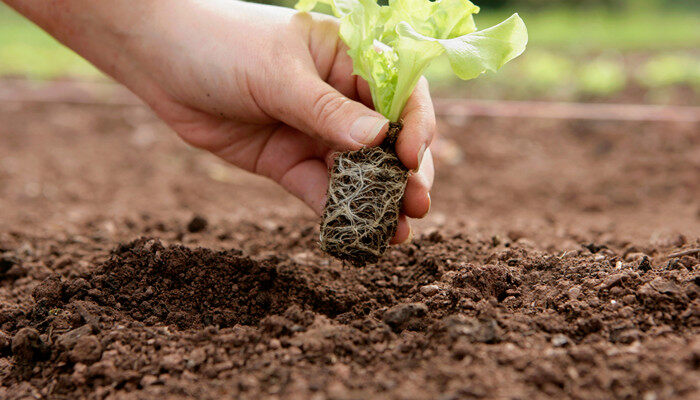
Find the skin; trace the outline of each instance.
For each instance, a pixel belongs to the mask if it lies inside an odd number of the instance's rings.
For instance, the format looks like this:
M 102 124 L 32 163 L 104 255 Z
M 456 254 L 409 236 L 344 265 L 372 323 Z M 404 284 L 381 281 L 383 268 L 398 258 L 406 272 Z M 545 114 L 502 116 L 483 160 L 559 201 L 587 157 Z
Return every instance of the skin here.
M 334 152 L 352 150 L 380 144 L 388 128 L 388 120 L 373 110 L 367 82 L 352 74 L 352 61 L 346 53 L 347 49 L 338 36 L 338 22 L 333 18 L 318 14 L 298 13 L 290 9 L 223 0 L 99 0 L 3 0 L 136 94 L 187 143 L 215 154 L 233 165 L 274 180 L 320 215 L 326 200 L 328 171 Z M 433 182 L 434 168 L 429 146 L 435 131 L 435 118 L 426 80 L 422 78 L 409 100 L 401 118 L 405 126 L 396 143 L 398 157 L 413 172 L 409 179 L 394 244 L 409 241 L 413 235 L 407 218 L 423 218 L 430 209 L 430 189 Z

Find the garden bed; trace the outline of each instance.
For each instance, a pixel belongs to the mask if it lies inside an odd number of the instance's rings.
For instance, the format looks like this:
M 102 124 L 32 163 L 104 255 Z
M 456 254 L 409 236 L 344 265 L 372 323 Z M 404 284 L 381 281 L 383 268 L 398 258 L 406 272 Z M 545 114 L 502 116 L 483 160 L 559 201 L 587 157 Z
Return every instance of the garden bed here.
M 0 104 L 0 397 L 95 398 L 334 398 L 449 399 L 456 398 L 697 398 L 700 378 L 700 298 L 700 214 L 700 140 L 696 123 L 473 118 L 440 120 L 441 141 L 436 149 L 437 174 L 430 217 L 416 224 L 414 242 L 392 248 L 378 264 L 356 269 L 325 256 L 318 247 L 318 218 L 269 181 L 229 168 L 212 156 L 188 148 L 140 106 Z

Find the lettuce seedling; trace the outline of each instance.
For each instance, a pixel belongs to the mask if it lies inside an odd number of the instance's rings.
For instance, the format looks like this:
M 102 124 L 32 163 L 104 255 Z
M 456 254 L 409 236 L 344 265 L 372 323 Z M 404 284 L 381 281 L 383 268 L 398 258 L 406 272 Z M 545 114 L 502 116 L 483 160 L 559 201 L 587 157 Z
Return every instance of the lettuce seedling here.
M 319 2 L 330 5 L 334 13 L 340 20 L 340 36 L 349 48 L 348 53 L 353 61 L 354 73 L 368 81 L 376 110 L 392 121 L 397 122 L 406 103 L 419 79 L 432 60 L 444 54 L 448 57 L 452 69 L 459 78 L 469 81 L 487 71 L 495 71 L 524 51 L 528 39 L 526 27 L 517 13 L 501 23 L 488 29 L 477 31 L 474 16 L 481 9 L 467 0 L 440 0 L 433 2 L 426 0 L 391 0 L 388 6 L 380 6 L 373 0 L 300 0 L 295 7 L 301 11 L 311 11 Z
M 528 36 L 523 20 L 515 14 L 498 25 L 478 31 L 473 16 L 479 12 L 479 7 L 466 0 L 390 0 L 388 6 L 380 6 L 373 0 L 300 0 L 295 7 L 299 10 L 309 12 L 319 3 L 330 5 L 333 13 L 340 21 L 339 35 L 349 48 L 348 53 L 352 59 L 354 73 L 368 81 L 375 109 L 392 122 L 387 139 L 381 146 L 342 154 L 337 157 L 332 169 L 327 202 L 321 226 L 321 246 L 328 253 L 358 265 L 376 261 L 382 255 L 395 232 L 408 172 L 395 155 L 394 143 L 400 130 L 400 116 L 419 79 L 433 59 L 446 55 L 453 71 L 460 78 L 466 80 L 475 78 L 487 71 L 495 71 L 524 51 Z

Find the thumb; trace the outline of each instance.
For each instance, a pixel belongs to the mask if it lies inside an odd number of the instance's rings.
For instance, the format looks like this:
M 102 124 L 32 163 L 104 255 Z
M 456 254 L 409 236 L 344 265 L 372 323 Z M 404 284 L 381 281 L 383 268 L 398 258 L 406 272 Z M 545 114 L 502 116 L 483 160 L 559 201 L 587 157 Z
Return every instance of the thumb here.
M 324 142 L 336 151 L 355 150 L 365 146 L 371 146 L 380 144 L 384 138 L 388 129 L 389 120 L 377 112 L 356 101 L 350 99 L 319 78 L 305 80 L 300 80 L 293 84 L 291 90 L 286 90 L 281 99 L 284 104 L 279 108 L 287 111 L 278 117 L 282 121 Z

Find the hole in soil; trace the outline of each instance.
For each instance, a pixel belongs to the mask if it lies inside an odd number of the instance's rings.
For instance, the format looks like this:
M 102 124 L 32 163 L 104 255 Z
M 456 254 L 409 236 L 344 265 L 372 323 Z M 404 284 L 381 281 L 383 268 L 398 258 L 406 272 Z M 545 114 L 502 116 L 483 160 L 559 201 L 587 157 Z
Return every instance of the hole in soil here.
M 348 310 L 359 301 L 356 295 L 334 289 L 322 284 L 320 278 L 294 265 L 287 265 L 270 261 L 257 261 L 244 256 L 237 250 L 215 252 L 204 248 L 191 249 L 181 246 L 164 247 L 158 240 L 142 238 L 114 250 L 109 260 L 103 264 L 88 278 L 93 288 L 88 295 L 103 305 L 118 309 L 135 319 L 152 323 L 158 321 L 176 325 L 182 329 L 207 325 L 231 326 L 237 324 L 254 325 L 268 315 L 279 314 L 293 306 L 309 309 L 333 317 Z

